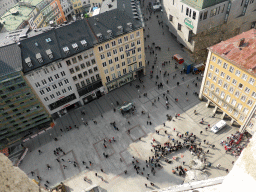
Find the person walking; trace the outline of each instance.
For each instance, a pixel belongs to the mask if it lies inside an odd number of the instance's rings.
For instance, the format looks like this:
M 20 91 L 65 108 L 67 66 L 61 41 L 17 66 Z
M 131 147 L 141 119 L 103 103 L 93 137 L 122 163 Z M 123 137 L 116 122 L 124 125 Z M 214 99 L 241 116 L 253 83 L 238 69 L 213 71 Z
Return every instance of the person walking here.
M 147 187 L 147 184 L 145 184 L 145 187 Z
M 220 164 L 217 164 L 216 168 L 217 167 L 218 170 L 221 166 Z

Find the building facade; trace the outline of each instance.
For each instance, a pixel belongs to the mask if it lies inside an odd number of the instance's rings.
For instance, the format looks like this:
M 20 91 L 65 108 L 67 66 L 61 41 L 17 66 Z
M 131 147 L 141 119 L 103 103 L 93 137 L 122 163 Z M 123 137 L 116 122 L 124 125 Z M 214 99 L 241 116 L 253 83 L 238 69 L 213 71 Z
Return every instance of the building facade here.
M 22 139 L 27 135 L 31 133 L 32 130 L 39 130 L 42 128 L 49 127 L 51 122 L 52 122 L 49 114 L 44 107 L 40 100 L 36 95 L 27 82 L 23 75 L 22 71 L 22 67 L 20 55 L 20 51 L 19 47 L 15 44 L 2 47 L 1 48 L 0 54 L 2 59 L 0 63 L 1 65 L 0 87 L 1 107 L 0 120 L 1 124 L 0 133 L 0 147 L 2 148 L 6 145 L 10 145 Z M 12 55 L 9 54 L 11 51 Z
M 256 2 L 253 0 L 237 0 L 229 1 L 227 0 L 209 1 L 173 0 L 171 1 L 167 0 L 163 0 L 163 4 L 164 12 L 168 18 L 167 25 L 169 27 L 169 31 L 175 36 L 180 43 L 190 50 L 195 53 L 195 58 L 200 60 L 200 55 L 207 55 L 206 48 L 220 42 L 220 41 L 228 39 L 238 34 L 255 27 L 256 19 L 254 12 L 256 8 Z
M 110 12 L 114 14 L 113 15 L 108 12 L 103 13 L 96 16 L 92 19 L 88 19 L 90 26 L 92 27 L 99 42 L 95 45 L 94 50 L 96 61 L 98 65 L 102 82 L 107 91 L 110 91 L 132 81 L 137 78 L 145 74 L 145 63 L 144 44 L 144 40 L 143 29 L 141 23 L 133 19 L 126 15 L 123 15 L 122 20 L 114 16 L 123 13 L 120 11 L 116 10 Z M 111 20 L 110 18 L 114 18 Z
M 256 43 L 255 34 L 256 30 L 252 29 L 251 31 L 245 32 L 226 41 L 224 41 L 209 48 L 209 52 L 206 65 L 206 68 L 200 92 L 199 98 L 206 97 L 209 105 L 211 103 L 215 105 L 215 111 L 220 109 L 223 113 L 223 119 L 227 114 L 231 119 L 231 123 L 236 122 L 241 126 L 240 131 L 244 132 L 247 127 L 253 128 L 253 123 L 250 124 L 252 118 L 255 118 L 256 91 L 255 86 L 256 76 L 255 47 Z M 250 130 L 251 132 L 256 130 Z

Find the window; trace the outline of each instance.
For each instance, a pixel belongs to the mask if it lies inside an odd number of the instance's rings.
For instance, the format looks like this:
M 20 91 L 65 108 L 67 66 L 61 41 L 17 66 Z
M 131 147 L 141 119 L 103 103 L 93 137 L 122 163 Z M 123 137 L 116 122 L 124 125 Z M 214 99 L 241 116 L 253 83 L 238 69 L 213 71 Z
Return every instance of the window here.
M 244 107 L 243 112 L 245 115 L 248 114 L 249 111 L 246 107 L 245 109 Z
M 90 67 L 91 66 L 90 61 L 87 61 L 86 64 L 87 67 Z
M 207 11 L 203 13 L 205 14 L 204 15 L 203 20 L 207 19 L 207 17 L 208 11 Z
M 89 78 L 87 78 L 86 81 L 87 84 L 90 84 L 91 83 Z
M 220 65 L 222 64 L 222 60 L 220 59 L 218 59 L 217 64 Z
M 93 68 L 94 72 L 97 72 L 99 70 L 97 69 L 99 68 L 95 67 Z
M 100 76 L 101 75 L 97 74 L 96 75 L 97 80 L 100 80 Z
M 50 65 L 51 71 L 55 71 L 56 69 L 54 65 L 52 65 L 51 67 Z
M 130 37 L 130 39 L 134 39 L 134 34 L 131 34 Z
M 131 47 L 134 47 L 135 46 L 135 42 L 132 42 L 131 45 Z
M 35 83 L 36 88 L 37 87 L 40 87 L 40 85 L 38 81 L 37 83 Z
M 232 82 L 235 86 L 237 83 L 238 82 L 234 79 L 233 78 Z
M 240 94 L 240 92 L 238 91 L 236 91 L 235 94 L 236 97 L 238 98 Z
M 105 69 L 104 72 L 106 75 L 108 73 L 108 69 Z
M 210 73 L 208 73 L 208 78 L 210 78 L 211 80 L 212 74 Z
M 116 66 L 116 69 L 119 69 L 120 67 L 120 65 L 118 63 Z
M 246 81 L 248 77 L 246 74 L 243 74 L 241 78 Z
M 120 47 L 119 50 L 121 53 L 123 51 L 123 47 Z
M 49 98 L 47 97 L 44 98 L 45 101 L 49 101 Z
M 77 89 L 81 89 L 81 87 L 79 83 L 75 84 Z
M 41 95 L 44 95 L 45 94 L 44 90 L 40 90 L 42 91 L 39 91 Z
M 100 55 L 101 59 L 104 59 L 106 57 L 104 56 L 106 55 L 102 54 Z
M 200 22 L 202 19 L 203 13 L 200 13 Z
M 95 59 L 92 59 L 91 61 L 92 65 L 96 64 L 96 63 Z
M 212 65 L 210 65 L 210 70 L 212 70 L 213 72 L 214 66 Z
M 139 56 L 138 54 L 138 60 L 142 58 L 142 57 L 141 53 Z
M 128 40 L 128 36 L 125 36 L 124 39 L 125 42 L 129 41 Z
M 129 65 L 131 62 L 131 58 L 128 58 L 127 61 Z
M 86 77 L 88 74 L 88 72 L 86 71 L 83 72 L 84 77 Z
M 77 71 L 80 71 L 80 67 L 78 66 L 75 67 L 77 73 Z
M 49 88 L 48 86 L 46 89 L 47 92 L 50 92 L 51 90 L 50 86 Z
M 116 72 L 118 73 L 118 77 L 121 77 L 121 71 Z
M 58 74 L 57 74 L 53 76 L 57 79 L 60 78 Z
M 125 66 L 125 62 L 122 62 L 122 66 Z
M 230 87 L 229 92 L 232 93 L 233 93 L 234 89 L 233 87 Z
M 56 89 L 57 88 L 56 84 L 54 84 L 52 85 L 53 89 Z
M 64 71 L 62 71 L 61 74 L 63 76 L 65 76 L 66 75 Z
M 107 83 L 108 82 L 110 81 L 110 77 L 108 75 L 106 78 Z
M 178 30 L 181 31 L 182 26 L 179 22 L 178 25 Z
M 116 41 L 112 41 L 111 44 L 112 42 L 112 46 L 116 46 Z
M 189 8 L 187 6 L 186 11 L 186 16 L 190 15 L 189 14 Z
M 123 74 L 126 74 L 126 69 L 123 69 Z
M 88 57 L 88 55 L 86 53 L 84 56 L 84 59 L 87 59 Z
M 215 93 L 218 94 L 219 94 L 220 90 L 219 88 L 216 88 Z
M 137 52 L 141 52 L 141 48 L 140 46 L 137 50 Z
M 103 67 L 106 67 L 106 62 L 104 62 L 102 63 Z
M 227 108 L 227 104 L 224 104 L 223 106 L 226 110 Z
M 50 77 L 48 78 L 49 82 L 53 81 L 53 79 L 54 78 Z
M 122 44 L 122 39 L 120 39 L 122 38 L 118 39 L 118 44 Z
M 77 63 L 77 61 L 76 57 L 73 57 L 72 60 L 73 64 Z
M 66 89 L 62 89 L 62 92 L 65 93 L 66 93 Z
M 243 84 L 239 83 L 238 87 L 241 89 L 243 88 Z
M 112 64 L 113 62 L 111 58 L 109 61 L 109 64 Z
M 249 94 L 250 90 L 247 86 L 245 89 L 245 93 Z
M 207 94 L 208 93 L 207 89 L 204 89 L 204 93 Z
M 220 100 L 219 99 L 218 103 L 221 107 L 222 104 L 222 101 Z
M 136 33 L 136 37 L 139 37 L 140 36 L 140 32 L 138 30 Z
M 132 54 L 135 54 L 136 50 L 134 50 L 136 49 L 132 50 Z
M 241 73 L 241 71 L 240 70 L 236 70 L 235 75 L 239 77 Z
M 246 98 L 246 96 L 244 95 L 241 96 L 241 101 L 245 102 Z
M 72 77 L 75 82 L 77 79 L 77 78 L 78 77 L 74 76 Z
M 195 21 L 196 17 L 196 13 L 197 12 L 193 11 L 193 17 L 192 17 Z
M 213 78 L 214 83 L 215 82 L 217 81 L 217 77 L 215 75 Z
M 228 84 L 226 83 L 224 83 L 223 86 L 224 89 L 227 89 L 228 88 Z
M 224 69 L 227 69 L 228 65 L 227 63 L 224 63 L 223 66 Z
M 220 76 L 223 78 L 224 78 L 225 74 L 224 72 L 221 72 Z
M 110 57 L 111 56 L 111 52 L 107 52 L 107 57 Z
M 114 67 L 112 67 L 111 66 L 110 71 L 114 71 Z
M 64 85 L 62 84 L 64 83 L 60 82 L 58 83 L 60 87 Z
M 129 72 L 132 72 L 132 66 L 131 65 L 129 66 L 128 67 Z
M 78 74 L 78 78 L 80 79 L 83 78 L 82 74 L 80 74 L 82 73 Z
M 73 74 L 75 72 L 73 68 L 69 69 L 71 74 Z
M 253 104 L 252 100 L 248 100 L 247 103 L 247 105 L 251 106 Z
M 99 47 L 98 48 L 100 52 L 103 51 L 103 47 L 101 46 Z
M 229 81 L 231 80 L 231 77 L 228 75 L 227 74 L 226 80 Z
M 235 106 L 236 104 L 236 100 L 234 99 L 232 99 L 231 105 Z
M 234 71 L 234 67 L 232 66 L 230 66 L 229 70 L 232 74 Z
M 47 74 L 49 73 L 49 70 L 46 68 L 44 68 L 44 73 Z
M 238 104 L 237 107 L 238 110 L 241 110 L 242 108 L 242 104 Z
M 129 49 L 129 44 L 126 44 L 125 47 L 126 50 Z
M 94 70 L 90 69 L 88 70 L 89 74 L 92 74 L 94 72 L 92 71 Z
M 91 79 L 92 82 L 95 82 L 96 81 L 94 76 L 92 76 Z
M 67 66 L 70 66 L 71 64 L 70 60 L 67 60 L 66 62 Z
M 121 57 L 121 59 L 124 59 L 124 54 L 122 54 Z
M 66 79 L 64 80 L 65 84 L 68 84 L 70 82 L 68 81 L 70 80 Z
M 81 55 L 79 55 L 78 58 L 79 61 L 82 61 L 83 60 Z
M 229 104 L 231 97 L 228 95 L 227 94 L 226 100 Z
M 211 89 L 214 90 L 215 88 L 214 84 L 211 84 Z
M 142 67 L 142 61 L 139 62 L 139 67 Z
M 130 52 L 128 52 L 130 51 L 126 52 L 126 56 L 129 57 L 130 56 Z
M 222 91 L 220 95 L 221 98 L 224 98 L 225 94 L 223 91 Z
M 251 79 L 250 77 L 249 82 L 252 86 L 253 85 L 255 81 L 252 77 Z
M 219 69 L 217 67 L 215 70 L 216 75 L 217 74 L 219 74 Z
M 244 116 L 241 115 L 239 119 L 242 123 L 244 120 Z
M 252 93 L 252 97 L 256 98 L 256 92 L 253 91 Z
M 117 54 L 117 49 L 114 49 L 113 52 L 113 54 Z
M 114 59 L 116 63 L 118 61 L 118 57 L 116 57 Z
M 112 73 L 112 79 L 115 79 L 116 78 L 114 73 L 113 75 Z
M 110 47 L 109 44 L 105 44 L 105 48 L 108 49 Z

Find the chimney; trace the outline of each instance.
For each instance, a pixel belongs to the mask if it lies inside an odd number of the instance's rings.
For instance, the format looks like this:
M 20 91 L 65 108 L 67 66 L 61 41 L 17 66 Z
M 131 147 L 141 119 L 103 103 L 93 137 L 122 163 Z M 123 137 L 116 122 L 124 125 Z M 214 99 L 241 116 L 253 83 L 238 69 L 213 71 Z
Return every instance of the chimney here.
M 245 38 L 243 38 L 239 40 L 238 43 L 238 47 L 241 47 L 244 43 L 245 42 Z
M 123 33 L 123 27 L 121 26 L 119 26 L 117 27 L 119 32 L 122 33 Z
M 112 37 L 112 30 L 107 30 L 108 35 L 111 37 Z
M 127 24 L 128 27 L 131 31 L 132 29 L 132 23 L 130 22 L 128 23 Z

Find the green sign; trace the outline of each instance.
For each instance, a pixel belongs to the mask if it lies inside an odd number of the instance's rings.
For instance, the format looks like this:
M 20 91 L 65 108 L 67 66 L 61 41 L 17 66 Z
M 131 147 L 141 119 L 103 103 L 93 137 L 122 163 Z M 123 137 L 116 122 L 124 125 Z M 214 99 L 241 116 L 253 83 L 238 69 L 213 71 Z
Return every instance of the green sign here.
M 187 18 L 184 19 L 185 26 L 186 24 L 189 28 L 193 29 L 194 27 L 191 19 Z

